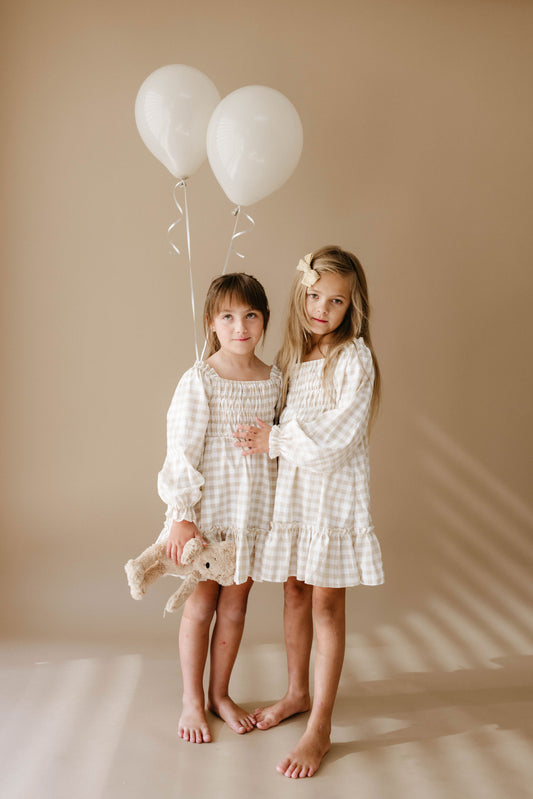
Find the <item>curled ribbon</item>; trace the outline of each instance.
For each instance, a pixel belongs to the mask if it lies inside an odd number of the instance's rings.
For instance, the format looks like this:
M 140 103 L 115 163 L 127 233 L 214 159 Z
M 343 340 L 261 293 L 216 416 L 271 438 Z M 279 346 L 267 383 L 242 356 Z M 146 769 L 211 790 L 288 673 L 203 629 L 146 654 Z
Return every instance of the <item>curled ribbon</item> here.
M 173 241 L 171 235 L 176 227 L 184 218 L 186 229 L 189 270 L 190 292 L 196 359 L 198 360 L 198 347 L 195 303 L 191 255 L 191 242 L 189 218 L 187 195 L 187 183 L 185 179 L 181 179 L 175 185 L 173 189 L 173 198 L 180 215 L 168 228 L 167 232 L 169 243 L 173 251 L 180 257 L 181 251 Z M 185 213 L 177 199 L 176 192 L 177 188 L 183 188 L 184 194 L 184 201 Z
M 224 267 L 222 271 L 223 276 L 226 272 L 232 250 L 239 258 L 243 259 L 245 255 L 236 250 L 234 246 L 234 241 L 239 237 L 251 232 L 255 226 L 255 222 L 251 216 L 242 210 L 240 206 L 236 206 L 231 213 L 235 216 L 235 222 L 234 227 L 225 261 Z M 241 212 L 248 221 L 249 221 L 250 225 L 247 229 L 237 232 L 237 229 Z
M 308 253 L 304 258 L 300 260 L 297 266 L 297 270 L 304 272 L 301 282 L 305 287 L 312 287 L 319 278 L 320 276 L 317 271 L 313 269 L 311 265 L 312 253 Z
M 230 257 L 232 251 L 241 259 L 245 258 L 244 254 L 237 251 L 234 247 L 234 241 L 239 237 L 251 232 L 255 226 L 255 222 L 252 217 L 241 209 L 241 206 L 237 206 L 232 210 L 232 214 L 235 218 L 235 222 L 226 257 L 223 269 L 221 274 L 225 275 L 226 273 Z M 237 232 L 237 229 L 241 212 L 250 224 L 247 229 Z M 207 346 L 207 339 L 204 344 L 200 358 L 203 359 Z

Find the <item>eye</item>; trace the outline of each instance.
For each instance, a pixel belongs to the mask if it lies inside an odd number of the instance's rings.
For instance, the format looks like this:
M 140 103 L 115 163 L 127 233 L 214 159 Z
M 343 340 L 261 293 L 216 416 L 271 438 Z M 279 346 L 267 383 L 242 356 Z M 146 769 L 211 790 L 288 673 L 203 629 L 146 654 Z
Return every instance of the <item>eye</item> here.
M 232 318 L 231 315 L 232 314 L 224 314 L 222 318 L 224 320 L 230 320 Z
M 253 318 L 251 319 L 257 318 L 257 313 L 255 312 L 250 312 L 247 314 L 247 318 Z
M 333 303 L 336 304 L 342 305 L 344 300 L 337 298 L 333 300 Z
M 317 298 L 317 294 L 315 293 L 311 293 L 311 292 L 307 294 L 307 297 L 311 299 L 315 299 Z

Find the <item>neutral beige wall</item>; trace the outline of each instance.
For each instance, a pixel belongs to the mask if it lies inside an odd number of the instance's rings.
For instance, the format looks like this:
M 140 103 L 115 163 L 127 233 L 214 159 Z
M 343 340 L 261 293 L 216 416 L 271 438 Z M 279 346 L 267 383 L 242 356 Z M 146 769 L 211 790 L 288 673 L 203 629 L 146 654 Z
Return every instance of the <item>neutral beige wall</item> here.
M 7 634 L 147 636 L 169 640 L 177 620 L 160 616 L 171 583 L 156 585 L 143 604 L 130 601 L 121 564 L 148 544 L 160 528 L 163 509 L 156 493 L 156 475 L 164 457 L 165 415 L 173 386 L 194 355 L 185 264 L 169 254 L 165 228 L 175 217 L 171 198 L 172 178 L 140 142 L 132 110 L 139 85 L 157 67 L 170 63 L 192 64 L 210 76 L 223 96 L 242 85 L 257 83 L 276 87 L 296 104 L 304 124 L 304 153 L 298 169 L 283 188 L 251 209 L 257 228 L 241 240 L 246 259 L 230 265 L 253 272 L 265 283 L 274 311 L 265 354 L 271 360 L 279 342 L 286 294 L 297 258 L 319 245 L 336 242 L 358 253 L 366 267 L 374 310 L 373 329 L 384 377 L 384 401 L 372 449 L 374 515 L 389 575 L 386 587 L 349 592 L 349 632 L 380 645 L 399 636 L 415 643 L 428 635 L 461 651 L 479 636 L 496 650 L 522 648 L 529 633 L 524 609 L 531 597 L 527 560 L 531 539 L 531 369 L 530 300 L 533 280 L 531 46 L 533 6 L 528 2 L 467 0 L 372 0 L 292 1 L 99 2 L 18 0 L 4 5 L 2 56 L 6 87 L 2 128 L 3 151 L 2 320 L 3 342 L 2 600 Z M 190 181 L 193 255 L 199 303 L 211 278 L 221 269 L 232 225 L 231 208 L 206 163 Z M 280 588 L 258 585 L 251 596 L 247 641 L 280 639 Z

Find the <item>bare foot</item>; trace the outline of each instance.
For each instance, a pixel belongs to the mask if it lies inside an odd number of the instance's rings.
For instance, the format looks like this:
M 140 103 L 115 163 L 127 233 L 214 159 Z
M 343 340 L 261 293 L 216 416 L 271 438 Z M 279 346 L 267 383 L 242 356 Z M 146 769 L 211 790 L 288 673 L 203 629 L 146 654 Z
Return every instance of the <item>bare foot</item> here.
M 239 706 L 228 696 L 224 696 L 216 700 L 210 700 L 208 704 L 208 709 L 225 721 L 232 730 L 239 734 L 244 734 L 250 732 L 255 727 L 255 719 L 254 714 L 249 713 Z
M 330 748 L 330 738 L 327 732 L 307 729 L 304 734 L 293 751 L 282 761 L 277 766 L 277 771 L 285 776 L 293 779 L 307 777 L 312 777 L 318 769 L 323 758 Z
M 179 737 L 186 741 L 193 743 L 208 743 L 212 741 L 210 729 L 208 725 L 204 708 L 201 706 L 189 704 L 184 701 L 182 713 L 178 725 L 178 733 Z
M 270 706 L 259 708 L 254 711 L 254 715 L 256 719 L 256 725 L 258 729 L 265 730 L 277 725 L 282 721 L 296 714 L 308 711 L 310 707 L 310 698 L 308 694 L 297 697 L 287 693 L 282 699 Z

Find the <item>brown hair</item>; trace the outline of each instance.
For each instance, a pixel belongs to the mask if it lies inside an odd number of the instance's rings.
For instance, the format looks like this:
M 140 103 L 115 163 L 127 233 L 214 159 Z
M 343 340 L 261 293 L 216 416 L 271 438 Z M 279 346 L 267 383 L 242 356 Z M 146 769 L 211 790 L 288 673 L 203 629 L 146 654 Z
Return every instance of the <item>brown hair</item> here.
M 262 314 L 263 320 L 263 337 L 266 332 L 270 316 L 270 312 L 265 290 L 259 281 L 253 276 L 243 273 L 230 273 L 218 277 L 213 280 L 209 287 L 204 305 L 203 321 L 204 331 L 207 342 L 207 357 L 211 356 L 220 349 L 220 343 L 216 334 L 211 328 L 211 323 L 226 299 L 230 302 L 234 300 L 239 301 Z
M 374 367 L 374 383 L 370 417 L 372 422 L 377 412 L 381 393 L 381 377 L 379 367 L 372 344 L 369 325 L 370 311 L 367 282 L 363 267 L 355 255 L 336 246 L 325 246 L 311 253 L 310 265 L 318 274 L 333 273 L 351 278 L 350 304 L 340 325 L 330 336 L 330 342 L 325 359 L 323 375 L 325 389 L 331 391 L 333 383 L 333 372 L 341 350 L 345 343 L 361 336 L 371 353 Z M 297 272 L 291 288 L 284 341 L 275 361 L 283 373 L 282 407 L 285 404 L 291 368 L 295 363 L 300 363 L 312 348 L 312 335 L 310 323 L 306 308 L 307 287 L 303 285 L 301 272 Z

